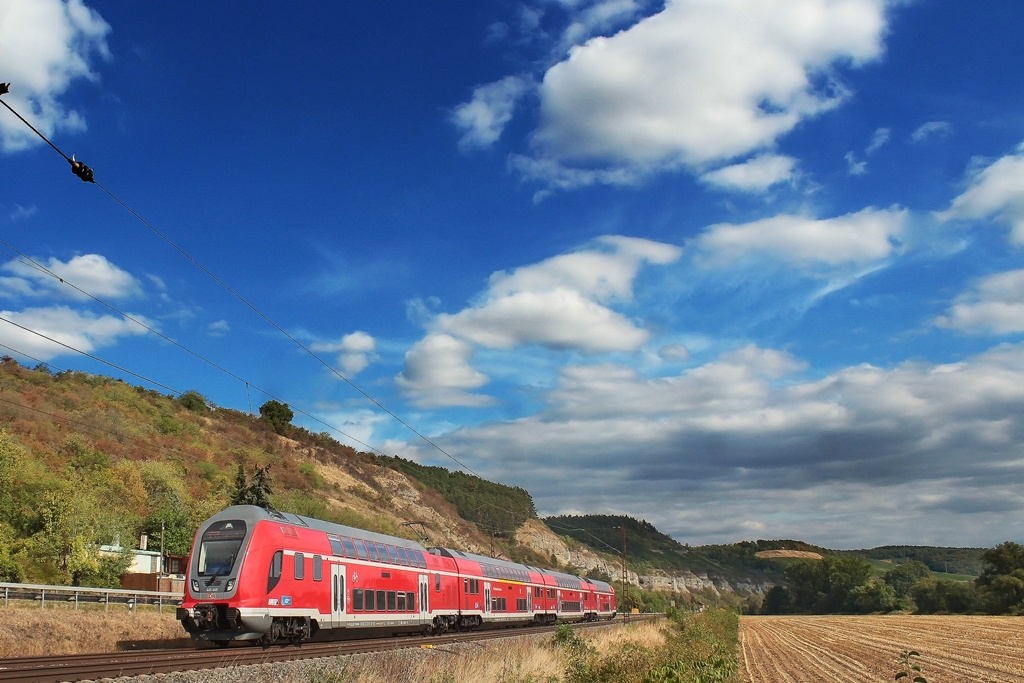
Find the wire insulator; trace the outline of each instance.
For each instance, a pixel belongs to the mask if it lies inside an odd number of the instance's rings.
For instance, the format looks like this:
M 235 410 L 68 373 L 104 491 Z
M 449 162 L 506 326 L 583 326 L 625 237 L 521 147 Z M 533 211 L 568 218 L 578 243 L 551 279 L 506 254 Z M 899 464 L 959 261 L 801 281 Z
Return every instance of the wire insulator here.
M 85 182 L 94 182 L 94 173 L 92 169 L 87 166 L 82 162 L 75 160 L 73 156 L 69 162 L 72 168 L 72 172 L 78 177 Z

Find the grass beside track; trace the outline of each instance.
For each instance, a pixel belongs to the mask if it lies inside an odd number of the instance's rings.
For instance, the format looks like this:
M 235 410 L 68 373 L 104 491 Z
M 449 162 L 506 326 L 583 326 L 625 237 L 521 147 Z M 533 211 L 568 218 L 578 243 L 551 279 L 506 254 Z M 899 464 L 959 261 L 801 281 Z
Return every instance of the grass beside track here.
M 108 612 L 100 608 L 76 610 L 64 605 L 49 607 L 0 607 L 0 658 L 47 655 L 111 652 L 118 651 L 118 641 L 183 638 L 186 634 L 174 617 L 174 610 L 165 607 L 162 613 L 142 608 L 130 611 L 122 606 L 112 607 Z

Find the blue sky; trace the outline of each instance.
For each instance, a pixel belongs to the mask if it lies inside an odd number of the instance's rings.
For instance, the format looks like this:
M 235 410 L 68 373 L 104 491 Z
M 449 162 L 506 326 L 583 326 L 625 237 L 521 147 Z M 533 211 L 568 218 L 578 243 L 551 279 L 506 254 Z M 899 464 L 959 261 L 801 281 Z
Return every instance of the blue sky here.
M 981 545 L 1024 539 L 1024 258 L 1024 58 L 1018 40 L 1024 5 L 1006 2 L 842 0 L 446 0 L 369 3 L 127 3 L 110 0 L 0 0 L 0 82 L 12 83 L 4 99 L 63 150 L 92 167 L 102 188 L 78 181 L 61 158 L 4 108 L 0 112 L 0 313 L 0 340 L 17 359 L 141 380 L 46 339 L 56 339 L 176 391 L 198 390 L 219 406 L 254 411 L 271 396 L 290 403 L 304 427 L 422 462 L 471 471 L 531 491 L 542 514 L 628 513 L 690 544 L 791 537 L 838 548 L 896 544 Z M 273 326 L 158 235 L 158 231 L 272 321 Z M 91 297 L 26 264 L 24 256 Z

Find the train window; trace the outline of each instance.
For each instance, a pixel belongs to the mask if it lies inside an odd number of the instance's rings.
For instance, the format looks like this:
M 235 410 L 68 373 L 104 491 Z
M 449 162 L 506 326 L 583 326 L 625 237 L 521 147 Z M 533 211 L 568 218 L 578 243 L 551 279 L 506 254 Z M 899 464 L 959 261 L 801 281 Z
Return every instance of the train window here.
M 402 612 L 406 611 L 406 594 L 403 592 L 397 592 L 397 611 Z
M 294 556 L 294 578 L 297 580 L 304 580 L 304 554 L 296 552 Z
M 366 548 L 368 552 L 368 556 L 370 560 L 374 561 L 378 561 L 377 549 L 374 543 L 367 541 L 366 544 Z
M 344 557 L 344 552 L 342 544 L 340 538 L 336 537 L 337 536 L 328 535 L 328 540 L 330 544 L 332 554 L 339 557 Z
M 364 599 L 363 589 L 358 588 L 353 590 L 352 603 L 352 609 L 355 611 L 363 611 Z
M 409 611 L 416 611 L 415 600 L 415 592 L 406 592 L 406 609 Z
M 338 611 L 344 612 L 345 608 L 345 578 L 343 573 L 337 576 L 338 581 L 337 586 Z
M 547 588 L 547 596 L 549 599 L 553 599 L 556 597 L 556 593 L 555 589 L 551 588 Z
M 382 590 L 376 590 L 376 611 L 382 612 L 386 612 L 386 591 Z
M 387 611 L 396 611 L 397 602 L 396 601 L 396 591 L 387 591 Z
M 439 573 L 435 573 L 435 592 L 440 592 L 441 590 L 441 576 Z
M 277 550 L 272 557 L 268 574 L 267 593 L 270 593 L 276 586 L 280 580 L 282 572 L 283 558 L 283 550 Z
M 354 543 L 351 539 L 347 537 L 343 537 L 342 539 L 346 552 L 346 557 L 354 559 L 358 556 L 357 555 Z
M 396 547 L 389 545 L 385 545 L 386 548 L 391 560 L 391 563 L 396 565 L 400 564 L 400 560 L 397 551 Z
M 418 550 L 414 551 L 416 557 L 417 563 L 419 568 L 423 568 L 424 570 L 427 566 L 423 553 Z
M 314 581 L 322 581 L 322 557 L 319 555 L 313 555 L 313 577 Z
M 359 559 L 366 560 L 368 556 L 366 548 L 361 540 L 357 539 L 352 539 L 355 546 L 357 553 Z
M 198 576 L 213 576 L 229 574 L 246 535 L 246 523 L 241 520 L 227 520 L 212 524 L 202 535 L 198 558 Z
M 396 547 L 400 562 L 404 566 L 409 566 L 409 559 L 407 553 L 405 549 L 399 546 L 400 547 Z
M 524 612 L 528 611 L 527 604 L 527 600 L 523 598 L 516 598 L 516 612 Z
M 479 594 L 480 592 L 479 579 L 469 579 L 469 594 Z

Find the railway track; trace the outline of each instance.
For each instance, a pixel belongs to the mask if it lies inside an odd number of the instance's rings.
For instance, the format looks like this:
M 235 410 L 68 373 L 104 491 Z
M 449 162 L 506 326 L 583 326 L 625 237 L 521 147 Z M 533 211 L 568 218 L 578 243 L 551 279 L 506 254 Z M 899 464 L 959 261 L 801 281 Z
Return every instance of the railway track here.
M 186 648 L 141 650 L 129 652 L 85 654 L 54 657 L 28 657 L 0 659 L 0 683 L 50 683 L 101 679 L 279 662 L 477 641 L 505 637 L 554 633 L 556 626 L 525 628 L 501 629 L 423 637 L 398 637 L 354 640 L 311 641 L 298 646 L 274 646 L 265 650 L 247 645 L 224 648 Z M 573 625 L 578 628 L 593 628 L 622 622 L 621 616 L 617 620 Z M 631 615 L 631 621 L 647 615 Z

